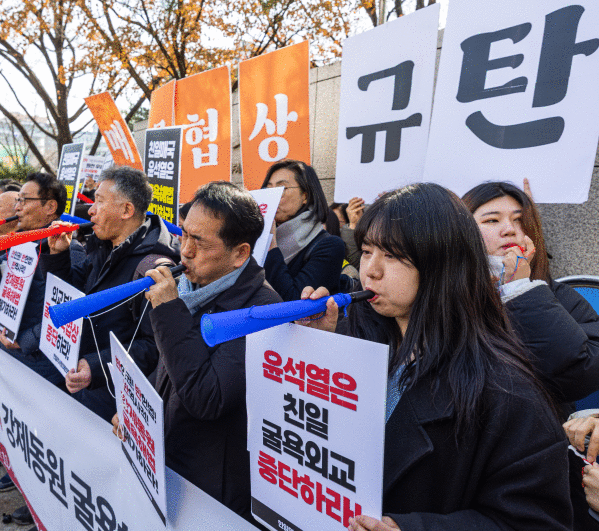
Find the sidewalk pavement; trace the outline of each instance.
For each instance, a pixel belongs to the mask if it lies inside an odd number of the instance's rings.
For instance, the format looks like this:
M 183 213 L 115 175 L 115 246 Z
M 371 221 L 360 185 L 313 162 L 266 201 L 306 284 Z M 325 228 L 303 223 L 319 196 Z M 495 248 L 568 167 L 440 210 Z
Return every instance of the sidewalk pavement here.
M 7 492 L 0 492 L 0 531 L 26 531 L 32 527 L 32 525 L 26 526 L 19 526 L 15 523 L 7 524 L 2 524 L 2 514 L 12 514 L 13 511 L 19 507 L 25 505 L 24 500 L 17 488 Z M 0 465 L 0 477 L 4 476 L 6 472 L 5 468 Z

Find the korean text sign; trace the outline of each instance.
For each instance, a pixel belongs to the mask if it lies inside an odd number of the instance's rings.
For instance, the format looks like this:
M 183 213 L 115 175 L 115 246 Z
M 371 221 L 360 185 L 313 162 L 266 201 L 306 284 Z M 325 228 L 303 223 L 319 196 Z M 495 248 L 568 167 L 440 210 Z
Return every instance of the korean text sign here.
M 335 188 L 335 201 L 343 203 L 356 196 L 371 204 L 380 193 L 394 189 L 400 186 L 422 180 L 426 155 L 433 92 L 439 13 L 439 3 L 345 40 L 343 44 L 339 125 Z
M 0 282 L 0 326 L 6 328 L 6 336 L 10 341 L 14 342 L 19 330 L 20 325 L 38 260 L 37 244 L 29 242 L 11 248 L 8 252 L 6 273 Z
M 309 42 L 304 42 L 244 61 L 239 64 L 239 95 L 241 148 L 244 186 L 249 190 L 260 188 L 269 167 L 274 163 L 285 158 L 296 159 L 310 164 L 309 94 Z
M 272 226 L 277 209 L 283 193 L 283 187 L 268 188 L 251 191 L 251 194 L 259 205 L 260 211 L 264 218 L 264 228 L 262 233 L 254 247 L 253 255 L 257 263 L 262 267 L 266 258 L 272 238 L 271 231 Z
M 230 71 L 228 65 L 194 75 L 177 81 L 175 93 L 175 125 L 183 127 L 181 167 L 180 203 L 190 202 L 199 187 L 211 181 L 231 181 L 231 102 Z
M 65 325 L 57 330 L 52 323 L 49 312 L 49 307 L 58 304 L 79 298 L 84 296 L 84 294 L 66 282 L 48 272 L 46 282 L 46 287 L 40 339 L 40 349 L 64 376 L 72 369 L 77 369 L 79 357 L 83 317 Z
M 106 157 L 100 156 L 88 156 L 83 156 L 83 165 L 81 173 L 82 177 L 81 179 L 84 183 L 88 177 L 90 177 L 97 181 L 101 174 L 104 168 Z
M 177 224 L 178 217 L 181 147 L 181 128 L 177 127 L 169 128 L 147 129 L 145 140 L 145 171 L 149 182 L 153 189 L 153 197 L 149 210 L 165 220 Z
M 537 203 L 580 203 L 587 200 L 599 134 L 599 100 L 596 89 L 599 83 L 599 3 L 594 0 L 527 2 L 512 0 L 498 4 L 488 0 L 451 0 L 443 42 L 425 171 L 425 180 L 437 182 L 450 188 L 460 196 L 476 185 L 489 180 L 511 181 L 521 186 L 523 177 L 528 177 Z
M 174 125 L 174 107 L 175 85 L 176 81 L 172 80 L 163 86 L 152 91 L 150 109 L 148 121 L 148 128 L 170 127 Z
M 128 166 L 142 170 L 143 166 L 137 147 L 126 123 L 122 117 L 111 96 L 107 91 L 96 95 L 85 98 L 85 102 L 92 113 L 100 131 L 106 142 L 110 151 L 115 164 Z
M 84 143 L 78 143 L 74 144 L 67 144 L 63 146 L 57 175 L 57 179 L 65 185 L 67 192 L 67 200 L 65 212 L 69 213 L 73 213 L 76 202 L 76 195 L 78 191 L 78 187 L 80 171 L 82 167 L 83 152 L 85 147 Z
M 291 323 L 246 336 L 247 403 L 249 424 L 248 443 L 251 467 L 252 513 L 260 521 L 273 530 L 278 530 L 280 521 L 291 529 L 310 531 L 347 529 L 349 518 L 359 514 L 367 514 L 380 520 L 382 507 L 382 482 L 388 352 L 388 346 L 324 332 Z M 358 429 L 361 437 L 354 437 Z
M 166 505 L 164 431 L 163 414 L 163 401 L 112 332 L 110 334 L 112 361 L 112 373 L 116 372 L 115 391 L 119 420 L 123 427 L 125 440 L 122 444 L 122 449 L 161 520 L 165 523 Z

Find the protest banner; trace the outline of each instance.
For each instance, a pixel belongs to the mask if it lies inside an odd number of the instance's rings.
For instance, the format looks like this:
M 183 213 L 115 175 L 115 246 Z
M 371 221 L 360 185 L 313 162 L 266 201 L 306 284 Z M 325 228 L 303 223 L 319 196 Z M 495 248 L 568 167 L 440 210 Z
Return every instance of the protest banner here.
M 92 156 L 88 155 L 83 157 L 83 161 L 80 180 L 84 183 L 87 178 L 93 178 L 96 182 L 101 174 L 103 170 L 105 165 L 106 157 L 102 156 Z
M 103 137 L 110 151 L 115 164 L 129 166 L 143 171 L 142 162 L 137 147 L 126 123 L 122 117 L 111 96 L 107 91 L 84 99 L 94 118 Z
M 118 412 L 125 440 L 121 444 L 121 448 L 162 522 L 166 525 L 166 500 L 163 401 L 112 332 L 110 332 L 112 363 L 111 373 L 118 372 L 117 381 L 113 379 Z
M 309 42 L 304 42 L 290 46 L 239 63 L 239 101 L 241 149 L 244 186 L 249 190 L 260 189 L 268 169 L 273 163 L 285 158 L 296 159 L 310 164 L 309 93 Z
M 372 204 L 379 194 L 422 179 L 426 155 L 433 92 L 440 4 L 435 4 L 345 40 L 343 44 L 343 55 L 341 69 L 341 88 L 335 188 L 335 202 L 346 203 L 353 197 L 359 197 Z
M 71 368 L 77 370 L 79 355 L 83 317 L 69 323 L 57 330 L 52 323 L 49 312 L 49 306 L 84 297 L 84 293 L 78 290 L 66 282 L 51 273 L 47 273 L 44 307 L 40 336 L 40 349 L 65 377 Z
M 63 144 L 57 175 L 57 179 L 65 185 L 67 192 L 67 201 L 64 212 L 73 214 L 76 202 L 76 195 L 79 189 L 80 175 L 80 170 L 82 166 L 82 160 L 85 147 L 84 143 Z
M 185 203 L 191 201 L 197 189 L 208 182 L 221 180 L 231 181 L 231 100 L 230 71 L 228 65 L 194 75 L 177 81 L 175 93 L 175 125 L 183 127 L 181 166 L 180 203 Z
M 515 0 L 498 3 L 487 0 L 461 0 L 450 4 L 441 55 L 424 179 L 442 184 L 460 195 L 484 181 L 511 181 L 520 186 L 524 177 L 529 179 L 536 201 L 543 203 L 581 203 L 587 201 L 599 133 L 599 100 L 596 96 L 596 88 L 599 83 L 599 3 L 594 0 L 548 0 L 544 2 L 522 2 Z
M 174 108 L 175 86 L 176 81 L 172 80 L 161 87 L 153 90 L 151 96 L 150 108 L 147 128 L 155 128 L 170 127 L 174 125 Z
M 145 172 L 153 189 L 153 195 L 149 210 L 168 222 L 176 224 L 178 220 L 179 194 L 181 147 L 181 127 L 172 127 L 170 128 L 147 129 L 145 139 Z
M 275 188 L 268 188 L 249 191 L 258 204 L 261 212 L 264 218 L 264 228 L 263 232 L 257 241 L 254 247 L 253 255 L 257 263 L 262 267 L 266 258 L 272 238 L 271 231 L 277 209 L 283 193 L 284 187 L 279 187 Z
M 23 495 L 33 515 L 38 531 L 90 530 L 97 531 L 152 531 L 165 528 L 138 481 L 120 447 L 121 443 L 112 433 L 111 426 L 65 393 L 4 352 L 0 350 L 0 460 Z M 218 529 L 222 531 L 256 531 L 256 528 L 171 470 L 166 468 L 167 499 L 166 530 L 171 531 L 195 531 L 199 529 Z
M 251 469 L 252 514 L 262 523 L 274 531 L 281 528 L 311 531 L 347 529 L 349 518 L 361 513 L 381 519 L 385 408 L 389 350 L 387 346 L 291 324 L 284 325 L 248 335 L 246 341 L 247 404 L 249 425 L 248 435 Z M 358 428 L 361 437 L 354 437 Z
M 29 242 L 11 248 L 8 252 L 6 270 L 0 282 L 0 326 L 6 328 L 6 338 L 13 343 L 18 333 L 29 292 L 39 257 L 37 249 L 38 244 Z

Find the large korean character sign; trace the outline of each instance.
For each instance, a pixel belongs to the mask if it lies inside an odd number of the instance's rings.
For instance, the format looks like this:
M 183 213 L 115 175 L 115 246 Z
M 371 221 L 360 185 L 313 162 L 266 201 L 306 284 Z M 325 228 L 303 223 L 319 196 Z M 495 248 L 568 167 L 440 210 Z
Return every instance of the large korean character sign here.
M 53 326 L 49 312 L 49 306 L 70 301 L 85 296 L 82 292 L 73 287 L 66 282 L 48 272 L 46 282 L 46 288 L 40 338 L 40 349 L 64 376 L 72 369 L 77 369 L 79 356 L 83 318 L 80 318 L 57 329 Z
M 579 203 L 587 200 L 599 133 L 599 99 L 596 94 L 599 80 L 599 1 L 547 0 L 543 2 L 524 2 L 513 0 L 499 3 L 488 0 L 451 0 L 442 50 L 424 179 L 445 185 L 460 195 L 479 183 L 489 180 L 509 180 L 521 186 L 524 177 L 529 178 L 536 202 Z
M 250 453 L 252 512 L 256 519 L 274 531 L 281 529 L 300 529 L 304 531 L 346 530 L 351 517 L 362 514 L 381 519 L 383 452 L 385 426 L 385 406 L 389 350 L 387 346 L 291 324 L 286 324 L 246 336 L 247 405 L 249 422 L 248 447 Z
M 92 113 L 100 131 L 111 153 L 113 160 L 116 165 L 120 165 L 129 166 L 141 170 L 144 168 L 135 143 L 127 125 L 117 108 L 111 96 L 107 91 L 96 95 L 85 98 L 85 102 Z
M 57 175 L 57 179 L 65 185 L 67 192 L 67 200 L 65 212 L 70 213 L 74 212 L 76 201 L 76 195 L 78 191 L 79 178 L 82 167 L 82 162 L 85 145 L 84 143 L 74 143 L 72 144 L 67 144 L 63 146 Z
M 432 101 L 439 15 L 439 3 L 410 14 L 344 41 L 341 77 L 341 93 L 335 188 L 335 201 L 343 203 L 354 197 L 361 197 L 368 203 L 372 203 L 379 194 L 422 179 L 426 154 Z
M 174 105 L 175 87 L 176 81 L 172 80 L 163 86 L 152 91 L 149 116 L 148 121 L 148 128 L 153 128 L 170 127 L 174 125 Z
M 149 182 L 153 189 L 153 196 L 149 210 L 163 219 L 171 223 L 177 223 L 178 217 L 180 171 L 181 143 L 181 128 L 177 127 L 153 129 L 146 130 L 145 149 L 145 171 Z
M 0 327 L 6 328 L 6 338 L 13 343 L 18 333 L 24 310 L 39 257 L 37 244 L 29 242 L 11 248 L 8 252 L 6 271 L 0 282 Z
M 239 93 L 241 146 L 244 186 L 251 191 L 260 187 L 268 169 L 274 163 L 287 157 L 310 163 L 309 96 L 309 42 L 303 42 L 239 63 Z
M 231 174 L 231 102 L 230 71 L 228 65 L 188 77 L 177 81 L 175 96 L 175 124 L 183 128 L 181 167 L 180 202 L 184 203 L 192 200 L 196 190 L 208 182 L 221 180 L 230 182 Z
M 110 368 L 114 383 L 118 414 L 125 440 L 122 444 L 122 449 L 161 520 L 166 524 L 166 499 L 163 401 L 112 332 L 110 336 L 111 344 L 112 364 Z

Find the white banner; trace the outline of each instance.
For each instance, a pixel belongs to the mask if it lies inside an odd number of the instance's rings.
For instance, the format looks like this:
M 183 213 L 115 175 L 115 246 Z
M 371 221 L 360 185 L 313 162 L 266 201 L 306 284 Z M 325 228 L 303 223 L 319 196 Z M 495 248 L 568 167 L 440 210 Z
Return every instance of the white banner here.
M 595 0 L 547 0 L 540 2 L 509 0 L 500 3 L 489 0 L 451 0 L 444 36 L 425 171 L 425 180 L 437 182 L 451 189 L 460 196 L 476 185 L 488 180 L 511 181 L 521 187 L 524 176 L 528 178 L 536 201 L 543 203 L 581 203 L 587 201 L 599 135 L 599 99 L 596 94 L 599 83 L 599 3 Z
M 7 340 L 14 342 L 19 330 L 20 325 L 38 260 L 37 244 L 29 242 L 11 248 L 8 252 L 6 271 L 0 282 L 0 326 L 5 327 Z
M 432 103 L 440 5 L 436 4 L 345 40 L 343 46 L 340 105 L 335 188 L 335 202 L 346 203 L 353 197 L 360 197 L 371 204 L 380 193 L 422 180 L 426 153 Z
M 291 324 L 287 324 L 246 336 L 246 362 L 248 427 L 248 446 L 251 462 L 252 510 L 253 516 L 274 531 L 281 529 L 300 529 L 304 531 L 346 530 L 351 516 L 362 514 L 381 519 L 386 387 L 389 350 L 387 346 Z
M 66 282 L 52 274 L 48 272 L 46 280 L 46 287 L 40 339 L 40 349 L 64 376 L 72 369 L 77 369 L 79 356 L 83 318 L 78 319 L 63 326 L 58 330 L 54 327 L 49 314 L 49 307 L 58 304 L 83 297 L 84 293 L 78 290 Z
M 271 233 L 272 226 L 276 212 L 284 190 L 281 186 L 276 188 L 254 190 L 250 192 L 258 204 L 261 212 L 264 218 L 264 229 L 262 234 L 255 244 L 253 255 L 258 265 L 263 266 L 266 258 L 272 238 Z
M 153 531 L 165 528 L 138 481 L 120 447 L 121 443 L 112 433 L 111 426 L 64 393 L 4 352 L 0 350 L 0 459 L 23 494 L 33 514 L 38 531 L 104 531 L 108 529 L 116 531 Z M 167 468 L 166 473 L 167 501 L 167 531 L 196 531 L 200 529 L 217 529 L 221 531 L 256 531 L 255 527 Z
M 126 440 L 120 445 L 161 520 L 165 523 L 166 507 L 164 431 L 163 412 L 163 401 L 112 332 L 110 334 L 112 361 L 111 373 L 118 372 L 117 380 L 113 379 L 120 423 Z

